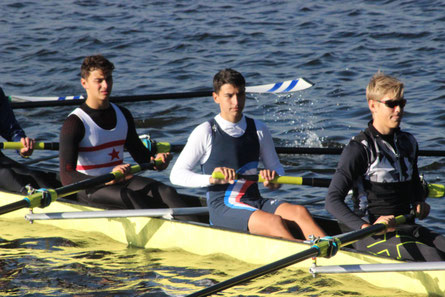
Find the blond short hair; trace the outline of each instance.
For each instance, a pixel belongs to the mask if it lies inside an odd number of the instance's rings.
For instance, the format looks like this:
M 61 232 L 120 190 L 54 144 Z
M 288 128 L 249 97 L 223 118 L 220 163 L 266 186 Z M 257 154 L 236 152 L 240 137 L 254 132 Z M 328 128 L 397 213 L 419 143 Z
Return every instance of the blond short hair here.
M 404 84 L 400 81 L 394 77 L 387 75 L 380 71 L 378 71 L 371 79 L 366 89 L 366 96 L 367 100 L 379 100 L 386 95 L 390 93 L 394 94 L 394 99 L 403 98 L 404 90 Z

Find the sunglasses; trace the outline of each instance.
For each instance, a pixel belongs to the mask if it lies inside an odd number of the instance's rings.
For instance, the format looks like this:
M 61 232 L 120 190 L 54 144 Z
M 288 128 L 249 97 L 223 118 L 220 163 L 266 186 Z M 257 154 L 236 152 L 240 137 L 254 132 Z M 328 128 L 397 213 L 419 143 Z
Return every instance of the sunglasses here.
M 388 108 L 395 108 L 396 106 L 400 106 L 400 108 L 404 108 L 404 107 L 406 104 L 406 99 L 403 98 L 399 100 L 394 100 L 392 99 L 384 101 L 373 99 L 371 100 L 377 101 L 377 102 L 385 104 Z

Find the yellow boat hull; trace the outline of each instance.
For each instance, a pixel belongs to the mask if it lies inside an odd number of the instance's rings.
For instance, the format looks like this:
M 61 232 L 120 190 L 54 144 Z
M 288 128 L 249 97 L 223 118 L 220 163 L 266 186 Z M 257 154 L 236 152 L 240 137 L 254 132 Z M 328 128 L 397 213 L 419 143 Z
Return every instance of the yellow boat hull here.
M 182 222 L 157 218 L 134 217 L 122 218 L 41 220 L 34 222 L 38 224 L 47 224 L 68 230 L 87 232 L 100 232 L 114 240 L 133 246 L 146 248 L 165 249 L 180 248 L 186 251 L 200 255 L 224 254 L 248 263 L 262 265 L 267 264 L 308 248 L 307 244 L 266 237 L 212 227 L 205 224 Z M 441 296 L 445 296 L 445 271 L 412 271 L 410 272 L 388 272 L 354 273 L 354 275 L 378 287 L 398 289 L 413 293 L 420 293 Z M 389 263 L 401 263 L 394 260 L 374 256 L 347 250 L 338 251 L 336 256 L 329 259 L 321 258 L 317 259 L 317 265 L 339 265 Z M 66 212 L 99 210 L 93 208 L 70 203 L 56 202 L 44 209 L 35 208 L 33 212 Z M 9 213 L 0 216 L 0 220 L 23 218 L 30 212 L 27 208 Z M 1 193 L 0 206 L 23 199 L 21 196 L 7 193 Z M 311 259 L 292 265 L 292 268 L 307 269 L 312 265 Z

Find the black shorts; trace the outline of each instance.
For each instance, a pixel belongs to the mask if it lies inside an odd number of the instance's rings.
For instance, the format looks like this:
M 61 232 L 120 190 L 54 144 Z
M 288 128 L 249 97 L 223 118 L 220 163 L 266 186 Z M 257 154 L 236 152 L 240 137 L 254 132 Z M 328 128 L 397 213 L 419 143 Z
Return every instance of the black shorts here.
M 359 250 L 371 253 L 371 254 L 385 256 L 399 260 L 416 261 L 445 261 L 445 237 L 442 235 L 418 224 L 404 224 L 397 227 L 396 232 L 392 232 L 377 236 L 373 236 L 357 241 L 353 246 Z
M 224 227 L 237 230 L 248 231 L 248 222 L 253 212 L 259 210 L 274 214 L 276 210 L 281 204 L 286 203 L 284 201 L 273 199 L 258 198 L 260 199 L 242 199 L 242 202 L 237 204 L 229 204 L 222 200 L 215 200 L 209 205 L 210 223 L 216 226 Z

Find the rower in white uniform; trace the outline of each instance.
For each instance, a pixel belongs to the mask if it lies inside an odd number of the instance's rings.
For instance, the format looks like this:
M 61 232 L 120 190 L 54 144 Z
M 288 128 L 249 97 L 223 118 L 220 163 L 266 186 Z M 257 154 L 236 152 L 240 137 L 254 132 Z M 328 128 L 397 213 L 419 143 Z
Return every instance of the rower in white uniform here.
M 257 182 L 236 179 L 236 174 L 257 174 L 260 160 L 266 168 L 258 172 L 265 179 L 264 186 L 270 189 L 277 189 L 281 185 L 269 182 L 278 175 L 285 174 L 277 156 L 271 135 L 265 124 L 260 121 L 242 115 L 245 103 L 245 78 L 238 72 L 231 69 L 225 69 L 218 72 L 214 77 L 213 83 L 214 89 L 213 98 L 220 108 L 220 114 L 196 127 L 189 137 L 188 141 L 173 167 L 171 172 L 170 179 L 173 184 L 186 187 L 207 187 L 207 196 L 211 225 L 246 231 L 256 234 L 279 237 L 292 240 L 304 238 L 308 239 L 310 235 L 321 237 L 325 236 L 324 232 L 315 222 L 309 212 L 305 207 L 274 199 L 266 199 L 261 197 Z M 300 236 L 295 236 L 289 229 L 290 225 L 297 227 L 301 232 Z M 212 172 L 221 172 L 226 179 L 216 179 L 212 177 Z M 197 164 L 201 165 L 202 173 L 193 172 Z

